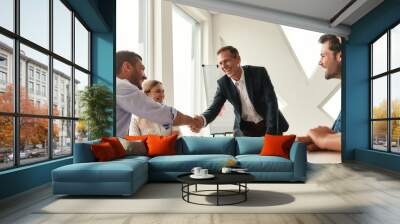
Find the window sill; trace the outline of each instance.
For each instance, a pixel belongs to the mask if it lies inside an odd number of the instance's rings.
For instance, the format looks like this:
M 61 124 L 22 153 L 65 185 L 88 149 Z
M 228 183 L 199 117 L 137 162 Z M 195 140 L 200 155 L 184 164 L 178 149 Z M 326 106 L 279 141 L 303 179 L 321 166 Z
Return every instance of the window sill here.
M 37 163 L 29 165 L 25 165 L 20 167 L 12 168 L 2 171 L 0 171 L 0 176 L 3 175 L 9 174 L 11 173 L 18 172 L 42 166 L 64 161 L 71 159 L 72 161 L 73 156 L 67 156 L 69 157 L 58 158 L 60 159 L 55 159 L 47 161 Z

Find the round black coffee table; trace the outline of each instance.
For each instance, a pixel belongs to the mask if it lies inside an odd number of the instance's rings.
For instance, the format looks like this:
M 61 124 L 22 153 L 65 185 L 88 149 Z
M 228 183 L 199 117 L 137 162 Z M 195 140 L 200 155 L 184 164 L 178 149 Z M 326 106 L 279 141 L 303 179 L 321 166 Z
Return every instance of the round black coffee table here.
M 246 173 L 231 173 L 225 174 L 219 173 L 213 174 L 215 177 L 211 179 L 194 179 L 190 177 L 191 173 L 187 174 L 178 175 L 177 180 L 182 183 L 182 199 L 187 202 L 190 203 L 202 205 L 217 205 L 217 206 L 238 204 L 247 200 L 247 193 L 249 190 L 246 184 L 255 180 L 255 178 L 253 175 Z M 216 197 L 216 204 L 206 204 L 194 202 L 190 200 L 190 196 Z M 234 196 L 241 196 L 239 200 L 229 203 L 221 203 L 221 197 L 231 197 Z M 216 190 L 198 190 L 196 185 L 216 185 Z M 220 185 L 234 185 L 238 186 L 237 190 L 228 190 L 220 189 Z M 190 191 L 190 186 L 194 186 L 192 185 L 196 186 L 194 191 Z M 210 192 L 214 192 L 216 194 L 205 194 Z

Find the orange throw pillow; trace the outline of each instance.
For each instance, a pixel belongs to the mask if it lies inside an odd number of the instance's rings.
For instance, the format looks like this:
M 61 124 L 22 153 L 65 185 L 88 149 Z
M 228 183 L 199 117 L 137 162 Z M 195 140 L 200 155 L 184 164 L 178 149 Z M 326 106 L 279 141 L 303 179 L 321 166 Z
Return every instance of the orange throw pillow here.
M 118 138 L 116 137 L 104 137 L 100 140 L 103 142 L 107 142 L 110 143 L 110 144 L 114 150 L 115 154 L 117 158 L 125 157 L 126 155 L 126 151 L 123 146 L 120 142 Z
M 155 156 L 168 155 L 175 155 L 176 153 L 176 142 L 177 136 L 175 133 L 174 135 L 166 136 L 162 136 L 150 135 L 148 136 L 146 141 L 148 149 L 148 156 L 155 157 Z
M 263 147 L 260 153 L 260 155 L 265 156 L 278 156 L 283 157 L 287 159 L 289 159 L 290 151 L 290 149 L 295 140 L 296 136 L 297 135 L 284 135 L 280 136 L 268 135 L 268 134 L 264 136 L 264 142 Z
M 91 149 L 97 161 L 103 162 L 104 161 L 109 161 L 117 158 L 117 155 L 116 157 L 115 152 L 110 143 L 106 142 L 104 142 L 97 144 L 93 144 L 91 145 Z

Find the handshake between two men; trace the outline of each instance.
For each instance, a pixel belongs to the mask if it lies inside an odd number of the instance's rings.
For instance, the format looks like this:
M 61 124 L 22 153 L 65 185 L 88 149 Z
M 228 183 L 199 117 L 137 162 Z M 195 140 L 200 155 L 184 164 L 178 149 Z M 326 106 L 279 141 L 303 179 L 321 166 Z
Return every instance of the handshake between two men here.
M 196 115 L 198 116 L 194 116 L 193 119 L 192 124 L 190 126 L 191 131 L 195 133 L 199 133 L 200 131 L 204 126 L 204 121 L 202 116 Z
M 199 133 L 200 131 L 204 126 L 204 122 L 203 117 L 198 115 L 193 117 L 186 115 L 178 111 L 177 114 L 177 115 L 174 120 L 173 123 L 174 126 L 187 125 L 189 126 L 192 132 Z

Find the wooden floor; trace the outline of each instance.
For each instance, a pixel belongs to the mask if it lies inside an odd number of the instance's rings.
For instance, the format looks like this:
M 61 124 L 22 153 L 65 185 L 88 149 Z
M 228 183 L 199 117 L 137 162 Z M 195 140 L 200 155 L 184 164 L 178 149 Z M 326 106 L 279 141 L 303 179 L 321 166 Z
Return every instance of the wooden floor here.
M 150 214 L 37 214 L 32 211 L 54 200 L 49 186 L 43 186 L 31 191 L 0 202 L 0 223 L 26 223 L 30 224 L 71 223 L 82 223 L 87 224 L 91 223 L 118 224 L 155 224 L 159 223 L 164 224 L 184 224 L 188 223 L 199 224 L 217 224 L 224 223 L 231 224 L 244 223 L 248 224 L 259 223 L 302 223 L 306 224 L 319 223 L 359 223 L 400 224 L 400 174 L 394 173 L 357 163 L 346 163 L 344 164 L 331 164 L 327 165 L 317 164 L 310 165 L 308 176 L 308 183 L 316 183 L 335 193 L 346 201 L 364 202 L 367 206 L 362 209 L 361 213 L 351 214 Z

